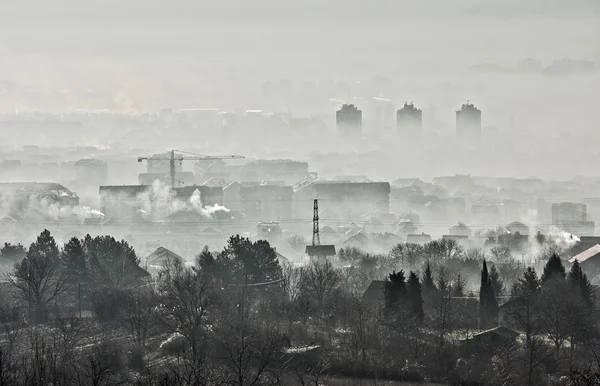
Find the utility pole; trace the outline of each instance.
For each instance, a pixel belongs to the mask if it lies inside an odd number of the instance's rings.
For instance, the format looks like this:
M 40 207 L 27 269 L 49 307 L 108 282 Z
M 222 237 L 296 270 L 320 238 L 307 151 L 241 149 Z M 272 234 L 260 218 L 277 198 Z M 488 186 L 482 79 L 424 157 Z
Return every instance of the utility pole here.
M 78 297 L 79 313 L 79 317 L 80 319 L 82 318 L 82 314 L 81 297 L 81 284 L 79 281 L 78 286 Z
M 319 222 L 318 203 L 318 199 L 314 199 L 313 221 L 313 225 L 312 244 L 314 246 L 320 246 Z

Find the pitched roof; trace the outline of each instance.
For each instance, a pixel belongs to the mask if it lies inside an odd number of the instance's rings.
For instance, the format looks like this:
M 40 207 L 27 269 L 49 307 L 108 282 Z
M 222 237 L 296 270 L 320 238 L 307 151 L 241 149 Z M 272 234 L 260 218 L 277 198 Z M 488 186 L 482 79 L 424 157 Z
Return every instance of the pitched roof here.
M 333 245 L 308 245 L 305 250 L 306 254 L 307 254 L 312 257 L 323 256 L 327 257 L 328 256 L 335 256 L 336 254 L 335 246 Z
M 363 294 L 362 299 L 372 302 L 381 301 L 384 299 L 385 283 L 387 282 L 384 280 L 373 280 Z
M 573 264 L 576 260 L 580 263 L 582 263 L 600 254 L 600 245 L 598 244 L 597 244 L 593 246 L 575 256 L 568 261 Z
M 182 262 L 186 261 L 182 257 L 171 251 L 161 246 L 156 249 L 156 250 L 145 257 L 145 261 L 150 265 L 159 265 L 168 259 L 178 260 Z
M 481 332 L 473 335 L 473 338 L 479 337 L 483 335 L 495 334 L 503 337 L 509 339 L 514 339 L 520 335 L 518 332 L 509 329 L 505 327 L 500 326 L 495 328 L 484 331 Z

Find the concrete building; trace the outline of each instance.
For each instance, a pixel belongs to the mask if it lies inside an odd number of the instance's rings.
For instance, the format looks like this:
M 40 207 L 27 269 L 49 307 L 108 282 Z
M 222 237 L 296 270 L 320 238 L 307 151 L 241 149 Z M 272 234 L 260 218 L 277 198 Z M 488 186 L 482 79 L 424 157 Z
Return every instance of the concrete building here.
M 242 165 L 231 165 L 221 161 L 199 161 L 195 166 L 196 177 L 204 182 L 210 180 L 217 180 L 222 179 L 228 181 L 246 182 L 263 181 L 282 181 L 287 185 L 293 185 L 309 177 L 310 173 L 308 171 L 309 166 L 307 162 L 301 162 L 292 160 L 278 159 L 273 160 L 258 160 L 249 162 Z
M 468 103 L 463 104 L 460 110 L 456 111 L 456 137 L 458 141 L 477 142 L 481 139 L 482 117 L 481 111 L 472 104 Z
M 398 133 L 405 136 L 412 137 L 417 137 L 421 135 L 422 131 L 423 122 L 422 115 L 422 111 L 414 106 L 412 102 L 409 104 L 405 103 L 403 108 L 398 110 L 396 114 L 397 121 L 397 125 Z
M 581 203 L 561 202 L 561 203 L 552 203 L 552 224 L 562 230 L 579 236 L 592 236 L 595 232 L 595 221 L 588 221 L 587 210 L 587 205 Z
M 291 218 L 293 213 L 293 200 L 294 196 L 293 187 L 289 186 L 260 185 L 248 187 L 242 186 L 239 191 L 241 201 L 242 211 L 248 219 L 262 221 L 282 220 Z
M 385 182 L 356 183 L 337 181 L 316 181 L 300 187 L 294 193 L 294 205 L 296 217 L 301 218 L 305 218 L 310 211 L 314 199 L 318 199 L 323 202 L 329 212 L 340 219 L 357 218 L 366 213 L 389 213 L 390 193 L 390 184 Z
M 355 105 L 351 104 L 344 104 L 341 109 L 336 112 L 336 126 L 339 133 L 344 135 L 353 136 L 360 136 L 362 131 L 362 111 L 358 109 Z
M 264 240 L 268 241 L 271 245 L 276 246 L 281 243 L 282 239 L 282 229 L 280 224 L 276 222 L 261 222 L 257 224 L 257 238 L 260 240 Z
M 587 221 L 587 206 L 584 204 L 578 203 L 564 202 L 559 203 L 552 203 L 552 224 L 557 225 L 567 222 L 582 222 Z
M 95 159 L 81 159 L 74 163 L 74 166 L 76 181 L 80 183 L 91 184 L 100 186 L 106 184 L 108 179 L 107 166 L 106 162 Z
M 44 201 L 48 204 L 57 204 L 61 206 L 75 206 L 79 205 L 79 199 L 78 195 L 60 184 L 54 183 L 19 182 L 0 182 L 0 201 L 3 203 L 11 203 L 12 208 L 23 208 L 33 201 L 38 202 Z

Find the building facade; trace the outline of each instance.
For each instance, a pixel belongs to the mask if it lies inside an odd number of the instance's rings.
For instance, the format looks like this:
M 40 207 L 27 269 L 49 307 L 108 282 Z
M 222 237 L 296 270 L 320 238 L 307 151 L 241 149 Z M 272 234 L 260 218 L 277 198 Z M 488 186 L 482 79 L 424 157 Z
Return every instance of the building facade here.
M 481 139 L 482 117 L 481 109 L 480 110 L 472 104 L 468 103 L 462 105 L 461 109 L 456 112 L 456 138 L 461 141 L 470 142 L 476 142 Z
M 422 111 L 414 106 L 412 102 L 409 104 L 405 103 L 403 108 L 397 111 L 397 125 L 398 133 L 406 136 L 413 137 L 417 137 L 421 135 L 423 122 L 422 115 Z
M 355 105 L 351 104 L 344 104 L 341 109 L 336 112 L 336 126 L 339 133 L 344 135 L 355 136 L 360 136 L 362 131 L 362 111 L 358 109 Z

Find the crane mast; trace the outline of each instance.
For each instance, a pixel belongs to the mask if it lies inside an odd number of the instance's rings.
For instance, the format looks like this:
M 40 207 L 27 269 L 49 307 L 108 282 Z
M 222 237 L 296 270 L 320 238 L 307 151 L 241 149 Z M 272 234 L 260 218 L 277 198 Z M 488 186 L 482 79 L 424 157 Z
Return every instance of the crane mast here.
M 138 157 L 138 162 L 153 160 L 169 160 L 169 172 L 171 187 L 174 188 L 176 187 L 176 168 L 175 161 L 177 160 L 181 161 L 186 160 L 210 160 L 233 159 L 244 159 L 245 157 L 237 155 L 214 156 L 210 156 L 194 155 L 190 156 L 178 155 L 176 158 L 175 151 L 177 150 L 171 150 L 168 157 L 155 156 L 147 157 Z

